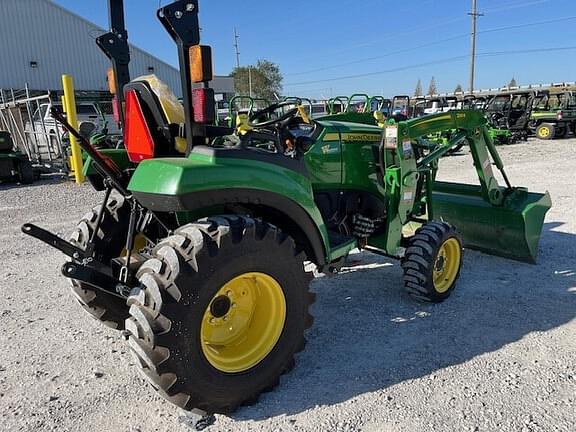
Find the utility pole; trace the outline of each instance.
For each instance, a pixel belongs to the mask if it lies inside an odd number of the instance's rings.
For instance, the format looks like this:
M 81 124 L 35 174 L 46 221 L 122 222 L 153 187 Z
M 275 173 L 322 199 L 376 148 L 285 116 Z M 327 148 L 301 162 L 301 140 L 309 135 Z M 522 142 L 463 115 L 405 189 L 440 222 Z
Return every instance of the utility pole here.
M 252 68 L 250 65 L 248 69 L 249 77 L 249 96 L 252 97 Z
M 241 67 L 240 66 L 240 56 L 238 40 L 239 40 L 239 35 L 238 35 L 236 27 L 234 29 L 234 44 L 236 55 L 236 60 L 237 68 Z
M 468 14 L 472 17 L 471 47 L 470 75 L 469 80 L 469 91 L 471 95 L 474 90 L 475 72 L 476 50 L 477 24 L 477 18 L 484 15 L 477 12 L 477 0 L 472 0 L 472 12 Z

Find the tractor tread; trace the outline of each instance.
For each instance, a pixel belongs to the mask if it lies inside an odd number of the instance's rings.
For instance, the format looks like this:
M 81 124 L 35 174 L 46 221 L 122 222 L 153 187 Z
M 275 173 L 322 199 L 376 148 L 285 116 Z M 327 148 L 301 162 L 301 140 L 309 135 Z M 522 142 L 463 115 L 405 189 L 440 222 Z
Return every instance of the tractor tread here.
M 272 225 L 246 217 L 231 215 L 206 218 L 201 221 L 188 224 L 176 230 L 174 234 L 159 242 L 153 251 L 153 257 L 140 268 L 138 275 L 141 286 L 133 289 L 129 298 L 130 316 L 126 321 L 130 349 L 142 372 L 163 397 L 181 408 L 204 413 L 228 413 L 243 405 L 255 402 L 261 392 L 269 391 L 279 383 L 279 376 L 291 369 L 294 363 L 293 356 L 283 359 L 283 364 L 276 375 L 272 374 L 268 381 L 248 393 L 222 396 L 212 400 L 190 382 L 195 379 L 189 365 L 184 371 L 182 364 L 184 360 L 176 345 L 178 339 L 183 337 L 178 316 L 200 295 L 199 288 L 181 282 L 201 271 L 201 264 L 218 257 L 223 249 L 250 239 L 263 243 L 263 249 L 275 243 L 286 256 L 292 256 L 295 261 L 287 264 L 293 265 L 301 255 L 295 252 L 296 246 L 294 240 Z M 313 317 L 306 311 L 303 327 L 308 328 L 313 324 Z M 311 279 L 304 269 L 302 260 L 302 283 L 307 287 Z M 304 349 L 305 339 L 302 331 L 300 342 L 295 347 L 293 354 Z M 315 301 L 315 295 L 307 291 L 305 298 L 308 302 L 306 309 Z
M 125 320 L 128 316 L 128 308 L 123 300 L 110 295 L 79 281 L 72 280 L 71 292 L 84 310 L 94 318 L 111 328 L 120 330 L 124 329 Z M 95 244 L 96 252 L 105 255 L 113 252 L 110 247 L 110 241 L 124 231 L 123 224 L 127 222 L 125 200 L 121 195 L 113 194 L 109 198 L 101 225 L 96 237 Z M 70 236 L 69 241 L 84 250 L 95 228 L 97 218 L 101 205 L 97 205 L 84 216 Z
M 414 235 L 409 240 L 409 244 L 401 264 L 404 274 L 404 285 L 406 293 L 412 298 L 418 301 L 427 302 L 440 302 L 446 299 L 450 294 L 454 287 L 455 283 L 446 292 L 440 293 L 434 288 L 433 277 L 434 266 L 437 252 L 441 246 L 448 238 L 453 237 L 457 238 L 460 244 L 462 243 L 454 227 L 445 222 L 431 221 L 419 228 Z

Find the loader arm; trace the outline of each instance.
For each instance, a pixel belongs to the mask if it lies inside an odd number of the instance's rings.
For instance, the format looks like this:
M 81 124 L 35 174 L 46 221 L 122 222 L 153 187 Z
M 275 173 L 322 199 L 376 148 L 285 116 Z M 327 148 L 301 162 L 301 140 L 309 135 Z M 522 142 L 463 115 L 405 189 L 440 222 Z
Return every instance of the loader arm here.
M 531 193 L 525 188 L 513 187 L 506 174 L 503 163 L 488 133 L 487 122 L 482 112 L 471 110 L 455 111 L 425 117 L 386 125 L 382 146 L 385 185 L 392 199 L 389 205 L 397 208 L 389 207 L 389 231 L 398 233 L 403 225 L 412 220 L 432 219 L 445 220 L 456 226 L 463 236 L 465 245 L 488 253 L 534 263 L 545 215 L 551 206 L 550 194 Z M 479 182 L 478 184 L 465 184 L 436 181 L 436 174 L 441 165 L 440 158 L 463 139 L 468 142 Z M 440 145 L 421 157 L 418 151 L 418 140 L 428 135 L 447 130 L 458 131 L 447 144 Z M 401 244 L 396 234 L 387 238 L 387 250 L 392 251 Z M 500 185 L 493 169 L 493 165 L 499 170 L 506 186 Z M 419 193 L 423 188 L 427 189 L 425 195 Z
M 480 111 L 468 110 L 463 110 L 437 114 L 412 120 L 406 122 L 407 132 L 412 141 L 429 135 L 448 130 L 456 130 L 460 131 L 447 142 L 449 143 L 440 146 L 418 162 L 418 171 L 424 173 L 432 167 L 436 166 L 441 157 L 447 153 L 464 139 L 468 142 L 479 180 L 483 197 L 493 205 L 502 205 L 506 192 L 513 189 L 504 170 L 504 165 L 489 135 L 485 116 Z M 500 185 L 492 169 L 493 164 L 499 170 L 506 184 L 506 189 Z

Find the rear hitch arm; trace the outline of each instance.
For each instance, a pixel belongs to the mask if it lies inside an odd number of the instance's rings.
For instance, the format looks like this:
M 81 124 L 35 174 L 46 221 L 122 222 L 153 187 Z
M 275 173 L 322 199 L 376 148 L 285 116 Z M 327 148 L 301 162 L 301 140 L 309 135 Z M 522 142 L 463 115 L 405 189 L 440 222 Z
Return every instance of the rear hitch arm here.
M 91 256 L 87 252 L 77 247 L 71 243 L 61 238 L 54 234 L 35 225 L 27 223 L 22 226 L 22 232 L 33 237 L 38 239 L 63 253 L 69 257 L 79 261 L 81 261 Z
M 62 267 L 61 271 L 64 276 L 90 285 L 99 290 L 123 299 L 127 298 L 131 292 L 132 288 L 126 285 L 115 278 L 104 273 L 89 266 L 80 264 L 73 262 L 67 262 Z

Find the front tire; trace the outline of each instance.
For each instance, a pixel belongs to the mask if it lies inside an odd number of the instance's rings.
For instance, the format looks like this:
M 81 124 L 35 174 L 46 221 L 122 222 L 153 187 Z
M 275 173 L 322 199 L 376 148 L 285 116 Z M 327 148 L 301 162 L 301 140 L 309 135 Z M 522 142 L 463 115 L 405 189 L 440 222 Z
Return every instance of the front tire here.
M 417 230 L 414 236 L 409 239 L 409 245 L 402 263 L 404 274 L 405 290 L 413 298 L 419 301 L 430 302 L 441 302 L 448 298 L 454 289 L 459 275 L 462 263 L 462 242 L 454 227 L 447 223 L 433 221 L 427 223 Z
M 221 216 L 186 225 L 164 240 L 154 250 L 154 257 L 143 264 L 138 273 L 141 287 L 133 290 L 128 301 L 131 317 L 126 322 L 129 345 L 142 371 L 162 396 L 183 409 L 212 413 L 230 413 L 240 405 L 254 402 L 260 393 L 278 385 L 280 375 L 292 367 L 295 353 L 303 349 L 305 343 L 304 332 L 313 322 L 307 310 L 315 297 L 307 291 L 311 277 L 303 268 L 304 254 L 297 251 L 294 240 L 268 223 L 238 216 Z
M 536 136 L 540 139 L 545 140 L 549 140 L 554 139 L 556 131 L 556 130 L 555 126 L 551 124 L 540 124 L 536 129 Z

